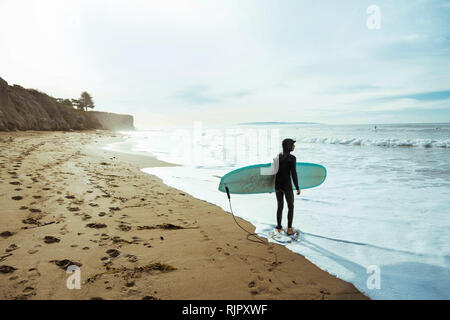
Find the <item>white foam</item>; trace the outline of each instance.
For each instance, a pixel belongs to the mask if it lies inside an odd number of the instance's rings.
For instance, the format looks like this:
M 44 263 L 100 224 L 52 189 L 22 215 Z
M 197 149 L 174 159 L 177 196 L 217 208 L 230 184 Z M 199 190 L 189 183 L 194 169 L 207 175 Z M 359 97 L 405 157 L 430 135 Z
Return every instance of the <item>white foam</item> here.
M 304 138 L 300 139 L 301 142 L 306 143 L 338 144 L 341 145 L 366 146 L 393 147 L 414 147 L 433 148 L 431 147 L 440 148 L 450 148 L 450 139 L 444 140 L 420 139 L 399 139 L 395 138 L 377 139 L 351 138 L 318 137 L 312 137 L 308 138 Z

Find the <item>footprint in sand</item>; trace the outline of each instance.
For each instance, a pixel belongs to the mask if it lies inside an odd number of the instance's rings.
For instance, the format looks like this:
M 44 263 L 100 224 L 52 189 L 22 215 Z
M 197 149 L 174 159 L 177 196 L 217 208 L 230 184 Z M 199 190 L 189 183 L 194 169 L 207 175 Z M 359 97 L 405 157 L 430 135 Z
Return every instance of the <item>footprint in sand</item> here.
M 30 268 L 28 271 L 28 278 L 31 280 L 35 280 L 40 277 L 41 274 L 40 273 L 37 268 Z
M 14 233 L 9 231 L 5 231 L 1 233 L 0 232 L 0 237 L 6 238 L 10 237 L 14 235 Z
M 119 251 L 115 249 L 110 249 L 105 252 L 112 258 L 114 258 L 120 255 L 120 251 Z
M 4 261 L 5 260 L 10 256 L 12 256 L 12 253 L 10 253 L 0 256 L 0 262 Z
M 35 290 L 33 287 L 26 287 L 23 291 L 23 292 L 25 295 L 29 295 L 33 293 Z
M 129 254 L 126 256 L 128 261 L 134 263 L 138 261 L 138 260 L 137 256 Z
M 105 241 L 110 239 L 109 235 L 104 233 L 101 235 L 100 241 L 101 240 Z
M 100 223 L 90 223 L 86 225 L 86 227 L 98 229 L 101 228 L 106 228 L 107 226 L 106 224 Z
M 56 243 L 60 242 L 60 239 L 57 238 L 53 236 L 45 236 L 44 238 L 44 242 L 48 244 Z
M 0 273 L 1 273 L 5 274 L 12 273 L 17 270 L 16 268 L 11 266 L 5 265 L 1 265 L 0 268 Z
M 20 248 L 19 246 L 15 244 L 11 244 L 8 248 L 5 249 L 5 252 L 8 252 L 6 253 L 14 251 Z
M 38 225 L 39 223 L 40 222 L 36 219 L 29 217 L 31 218 L 27 218 L 23 220 L 22 221 L 23 224 L 31 224 Z
M 42 247 L 40 244 L 37 245 L 27 251 L 29 255 L 30 254 L 34 254 L 38 252 L 39 250 L 36 249 Z
M 125 225 L 126 224 L 121 224 L 118 226 L 118 230 L 119 229 L 122 231 L 126 232 L 131 230 L 131 226 Z

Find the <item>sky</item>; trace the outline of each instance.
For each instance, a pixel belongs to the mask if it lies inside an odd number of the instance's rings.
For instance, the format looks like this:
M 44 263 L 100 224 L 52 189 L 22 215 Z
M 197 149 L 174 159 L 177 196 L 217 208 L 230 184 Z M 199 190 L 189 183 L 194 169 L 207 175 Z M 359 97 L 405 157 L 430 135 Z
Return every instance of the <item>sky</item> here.
M 55 0 L 0 0 L 0 76 L 9 83 L 37 89 L 59 98 L 76 98 L 85 90 L 93 96 L 97 110 L 134 115 L 136 127 L 143 128 L 167 124 L 176 125 L 196 122 L 225 124 L 261 121 L 301 121 L 334 124 L 361 123 L 450 122 L 450 1 L 427 0 L 387 1 L 342 0 L 312 1 L 290 0 L 132 0 L 126 1 L 104 0 L 83 1 Z

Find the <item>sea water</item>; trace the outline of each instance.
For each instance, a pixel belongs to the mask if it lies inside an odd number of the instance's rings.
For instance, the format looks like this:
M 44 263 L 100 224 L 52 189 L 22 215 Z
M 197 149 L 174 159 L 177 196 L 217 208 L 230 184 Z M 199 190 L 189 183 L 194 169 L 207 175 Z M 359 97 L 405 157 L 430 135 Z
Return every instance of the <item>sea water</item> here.
M 302 190 L 300 197 L 296 195 L 293 227 L 301 231 L 301 241 L 282 244 L 294 252 L 300 254 L 325 271 L 355 285 L 361 291 L 372 299 L 450 299 L 450 124 L 406 124 L 370 125 L 276 124 L 247 124 L 206 128 L 196 123 L 190 128 L 125 132 L 126 141 L 108 145 L 108 149 L 124 152 L 155 155 L 159 159 L 181 165 L 177 167 L 144 168 L 144 172 L 158 176 L 168 185 L 184 191 L 195 197 L 217 205 L 230 212 L 227 196 L 217 190 L 221 176 L 239 167 L 270 162 L 281 149 L 281 140 L 289 136 L 297 141 L 294 153 L 298 162 L 318 163 L 327 167 L 327 179 L 320 187 Z M 245 219 L 255 225 L 258 234 L 274 241 L 270 236 L 276 224 L 276 201 L 274 193 L 249 195 L 232 195 L 231 199 L 235 215 Z M 285 207 L 283 226 L 287 224 Z

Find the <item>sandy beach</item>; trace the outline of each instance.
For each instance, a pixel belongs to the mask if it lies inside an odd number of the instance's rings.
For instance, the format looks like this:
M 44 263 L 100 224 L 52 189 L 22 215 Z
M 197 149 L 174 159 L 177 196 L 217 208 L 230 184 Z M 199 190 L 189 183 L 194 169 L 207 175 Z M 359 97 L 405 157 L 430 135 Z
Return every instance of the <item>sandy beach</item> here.
M 262 244 L 248 241 L 245 234 L 234 222 L 232 216 L 216 206 L 164 185 L 159 178 L 141 172 L 140 168 L 171 165 L 150 157 L 115 153 L 99 148 L 107 143 L 122 139 L 121 134 L 110 131 L 52 132 L 27 131 L 23 132 L 0 132 L 0 299 L 298 299 L 368 299 L 352 285 L 321 270 L 303 257 L 275 244 Z M 67 279 L 71 276 L 65 269 L 71 265 L 78 266 L 81 280 L 80 289 L 67 289 Z M 239 223 L 251 232 L 255 227 L 239 218 Z

